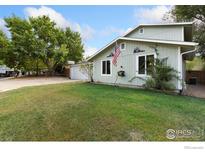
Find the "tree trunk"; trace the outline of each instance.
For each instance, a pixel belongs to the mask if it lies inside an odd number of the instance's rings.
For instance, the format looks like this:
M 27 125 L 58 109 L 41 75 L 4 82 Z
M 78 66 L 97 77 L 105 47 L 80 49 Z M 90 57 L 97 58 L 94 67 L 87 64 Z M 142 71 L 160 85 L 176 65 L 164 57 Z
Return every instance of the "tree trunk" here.
M 92 75 L 91 77 L 91 82 L 94 82 Z
M 49 65 L 47 66 L 48 70 L 48 76 L 53 76 L 53 68 Z
M 40 75 L 39 74 L 39 62 L 37 58 L 36 67 L 36 76 Z

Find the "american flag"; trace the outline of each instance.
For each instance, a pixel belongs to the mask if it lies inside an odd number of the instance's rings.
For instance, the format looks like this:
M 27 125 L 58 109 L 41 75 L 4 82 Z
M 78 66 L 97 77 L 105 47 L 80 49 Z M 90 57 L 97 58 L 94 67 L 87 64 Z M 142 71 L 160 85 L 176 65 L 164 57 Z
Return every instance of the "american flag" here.
M 117 66 L 117 59 L 121 52 L 120 53 L 120 49 L 119 44 L 118 46 L 116 42 L 115 50 L 112 61 L 113 65 Z

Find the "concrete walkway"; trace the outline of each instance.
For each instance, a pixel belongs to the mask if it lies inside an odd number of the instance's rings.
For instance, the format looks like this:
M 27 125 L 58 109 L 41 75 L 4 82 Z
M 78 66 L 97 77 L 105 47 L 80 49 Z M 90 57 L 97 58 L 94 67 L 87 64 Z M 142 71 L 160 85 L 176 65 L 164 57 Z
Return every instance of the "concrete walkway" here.
M 201 98 L 205 98 L 205 85 L 187 85 L 187 89 L 184 91 L 184 95 L 192 96 Z
M 2 92 L 10 90 L 17 89 L 22 87 L 31 86 L 35 86 L 51 84 L 64 83 L 76 82 L 80 80 L 71 80 L 65 77 L 26 77 L 24 78 L 15 78 L 0 79 L 0 92 Z

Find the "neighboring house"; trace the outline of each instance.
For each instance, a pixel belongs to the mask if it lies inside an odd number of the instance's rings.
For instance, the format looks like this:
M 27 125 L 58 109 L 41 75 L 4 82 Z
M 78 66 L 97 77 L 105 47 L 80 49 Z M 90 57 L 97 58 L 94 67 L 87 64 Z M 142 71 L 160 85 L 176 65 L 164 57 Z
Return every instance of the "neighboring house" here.
M 116 39 L 111 42 L 104 47 L 95 54 L 87 60 L 93 62 L 93 78 L 95 82 L 110 84 L 115 84 L 115 83 L 123 85 L 142 86 L 144 83 L 144 81 L 138 78 L 131 81 L 132 78 L 136 76 L 144 78 L 148 77 L 147 71 L 146 71 L 149 66 L 148 64 L 149 60 L 152 60 L 157 57 L 156 51 L 159 53 L 158 58 L 167 58 L 166 64 L 172 67 L 179 72 L 179 76 L 181 80 L 172 81 L 177 90 L 182 90 L 185 79 L 185 60 L 192 59 L 196 50 L 198 43 L 192 42 L 192 32 L 193 22 L 186 22 L 184 23 L 156 24 L 150 24 L 140 25 L 135 28 L 123 36 Z M 117 67 L 112 64 L 112 60 L 115 46 L 117 41 L 120 46 L 121 53 L 118 58 Z M 125 71 L 125 77 L 120 77 L 117 75 L 119 71 Z

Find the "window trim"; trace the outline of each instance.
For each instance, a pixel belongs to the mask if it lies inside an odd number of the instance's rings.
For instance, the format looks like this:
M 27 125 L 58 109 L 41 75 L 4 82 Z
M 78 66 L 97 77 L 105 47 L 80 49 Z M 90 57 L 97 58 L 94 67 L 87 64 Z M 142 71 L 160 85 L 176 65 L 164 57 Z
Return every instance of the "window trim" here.
M 111 59 L 107 59 L 105 60 L 101 60 L 101 76 L 112 76 L 112 63 Z M 110 61 L 110 74 L 103 74 L 103 61 Z
M 120 44 L 120 50 L 122 51 L 126 50 L 126 44 L 127 43 L 123 42 L 121 43 Z M 121 45 L 124 44 L 124 49 L 121 48 Z
M 139 34 L 144 34 L 144 30 L 144 28 L 141 28 L 139 30 Z M 140 32 L 141 29 L 143 30 L 143 32 Z
M 148 77 L 151 75 L 147 75 L 147 56 L 154 55 L 154 59 L 156 59 L 157 56 L 156 53 L 142 53 L 144 54 L 140 54 L 136 55 L 136 76 L 143 77 Z M 139 64 L 138 66 L 139 62 L 139 57 L 143 57 L 141 56 L 145 56 L 145 74 L 139 74 Z

